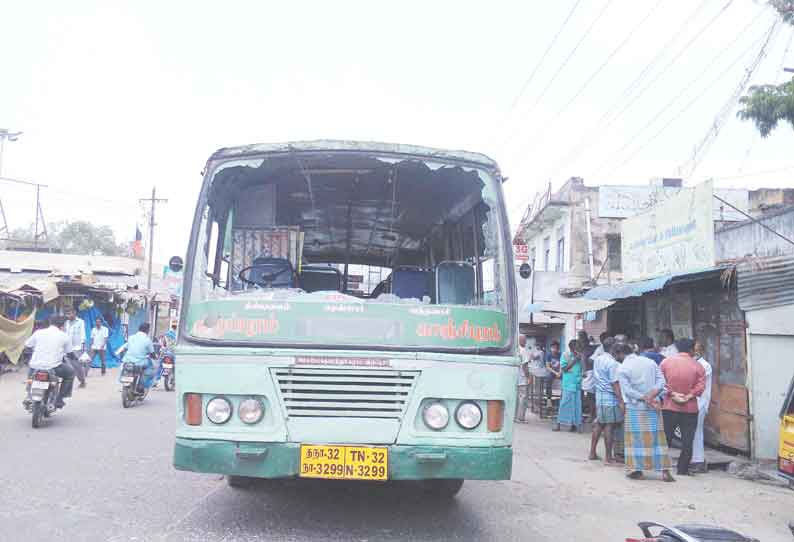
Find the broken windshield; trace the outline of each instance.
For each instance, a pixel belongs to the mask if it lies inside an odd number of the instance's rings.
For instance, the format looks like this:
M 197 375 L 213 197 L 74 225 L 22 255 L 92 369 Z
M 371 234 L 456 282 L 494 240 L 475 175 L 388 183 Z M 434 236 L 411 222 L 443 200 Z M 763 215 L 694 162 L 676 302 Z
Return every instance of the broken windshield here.
M 325 346 L 390 346 L 412 348 L 503 348 L 509 344 L 507 261 L 504 249 L 506 235 L 499 182 L 487 169 L 447 162 L 361 153 L 283 153 L 256 159 L 225 162 L 216 167 L 205 190 L 193 267 L 190 298 L 187 310 L 189 331 L 195 338 L 268 344 L 321 344 Z

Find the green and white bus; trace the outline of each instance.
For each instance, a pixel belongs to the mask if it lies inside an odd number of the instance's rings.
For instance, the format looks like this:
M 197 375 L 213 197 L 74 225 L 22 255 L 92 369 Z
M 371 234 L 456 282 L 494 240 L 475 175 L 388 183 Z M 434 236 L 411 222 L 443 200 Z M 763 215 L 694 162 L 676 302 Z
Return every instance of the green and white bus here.
M 366 480 L 421 480 L 428 491 L 454 496 L 465 479 L 510 479 L 513 412 L 515 408 L 518 358 L 515 282 L 510 236 L 498 165 L 483 154 L 368 142 L 314 141 L 283 144 L 262 144 L 220 149 L 207 162 L 187 256 L 177 355 L 177 423 L 174 463 L 177 469 L 227 475 L 230 485 L 242 486 L 255 479 L 295 477 Z

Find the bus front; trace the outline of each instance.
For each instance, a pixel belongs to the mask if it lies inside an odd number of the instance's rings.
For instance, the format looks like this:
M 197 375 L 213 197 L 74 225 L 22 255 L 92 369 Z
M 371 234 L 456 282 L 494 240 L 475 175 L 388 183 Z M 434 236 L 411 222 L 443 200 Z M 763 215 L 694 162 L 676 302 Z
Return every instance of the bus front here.
M 259 478 L 299 477 L 365 480 L 424 480 L 426 488 L 453 495 L 465 479 L 510 479 L 512 457 L 512 414 L 515 408 L 517 364 L 515 293 L 508 228 L 498 168 L 485 156 L 393 145 L 328 142 L 244 147 L 218 151 L 208 162 L 194 224 L 187 263 L 177 364 L 178 418 L 174 462 L 178 469 L 225 474 L 233 486 Z

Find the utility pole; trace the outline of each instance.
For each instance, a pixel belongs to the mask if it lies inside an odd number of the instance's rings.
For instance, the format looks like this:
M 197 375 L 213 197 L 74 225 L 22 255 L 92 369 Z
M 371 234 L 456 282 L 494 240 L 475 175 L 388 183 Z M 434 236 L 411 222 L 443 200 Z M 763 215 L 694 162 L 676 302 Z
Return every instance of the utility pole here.
M 17 140 L 18 136 L 22 134 L 22 132 L 12 132 L 8 129 L 0 128 L 0 178 L 2 178 L 3 157 L 5 141 L 7 139 L 12 142 Z M 2 202 L 0 198 L 0 220 L 3 220 L 0 224 L 0 239 L 7 238 L 11 236 Z
M 151 290 L 152 275 L 154 235 L 155 219 L 155 211 L 157 203 L 167 203 L 168 199 L 156 199 L 156 187 L 153 186 L 151 198 L 146 198 L 138 200 L 142 203 L 147 202 L 150 204 L 149 236 L 149 257 L 147 283 L 147 290 Z

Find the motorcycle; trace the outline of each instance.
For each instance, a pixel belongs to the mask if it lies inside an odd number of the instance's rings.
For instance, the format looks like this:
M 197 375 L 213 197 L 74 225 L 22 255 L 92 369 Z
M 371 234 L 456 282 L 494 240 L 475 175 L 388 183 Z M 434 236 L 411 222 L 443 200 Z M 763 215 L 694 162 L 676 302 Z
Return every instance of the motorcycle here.
M 759 542 L 754 538 L 748 537 L 735 531 L 719 527 L 695 524 L 679 525 L 672 527 L 654 522 L 641 522 L 637 524 L 643 532 L 643 538 L 627 538 L 625 542 L 713 542 L 717 541 L 726 542 Z
M 138 403 L 143 402 L 150 390 L 144 386 L 144 373 L 147 367 L 130 362 L 124 362 L 122 366 L 122 370 L 120 378 L 122 385 L 121 396 L 122 394 L 122 404 L 123 408 L 128 408 Z
M 60 387 L 63 380 L 52 371 L 44 370 L 31 370 L 30 375 L 27 381 L 27 397 L 23 404 L 26 410 L 32 414 L 32 428 L 40 428 L 44 419 L 52 416 L 57 410 L 56 402 L 60 392 Z
M 161 376 L 166 391 L 171 391 L 175 390 L 175 355 L 169 350 L 165 350 L 161 359 Z

